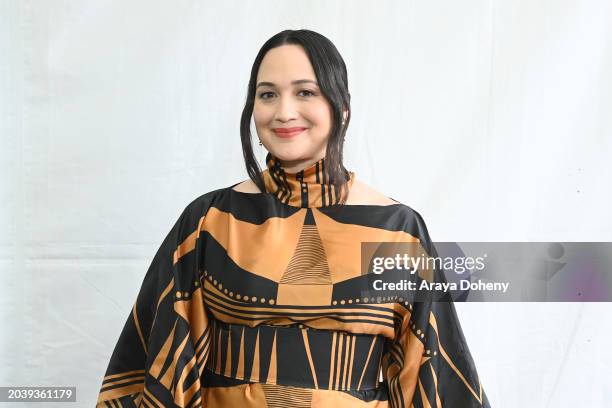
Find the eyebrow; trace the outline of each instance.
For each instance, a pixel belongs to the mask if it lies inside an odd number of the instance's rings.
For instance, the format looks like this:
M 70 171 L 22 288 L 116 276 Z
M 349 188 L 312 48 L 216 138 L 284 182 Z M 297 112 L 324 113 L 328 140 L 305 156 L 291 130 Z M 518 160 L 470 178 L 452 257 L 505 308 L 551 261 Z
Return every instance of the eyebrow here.
M 315 81 L 307 79 L 302 79 L 298 80 L 295 80 L 290 83 L 294 85 L 306 83 L 311 83 L 317 86 L 319 84 Z M 256 87 L 257 89 L 261 86 L 268 86 L 273 87 L 277 86 L 274 83 L 270 82 L 259 82 Z

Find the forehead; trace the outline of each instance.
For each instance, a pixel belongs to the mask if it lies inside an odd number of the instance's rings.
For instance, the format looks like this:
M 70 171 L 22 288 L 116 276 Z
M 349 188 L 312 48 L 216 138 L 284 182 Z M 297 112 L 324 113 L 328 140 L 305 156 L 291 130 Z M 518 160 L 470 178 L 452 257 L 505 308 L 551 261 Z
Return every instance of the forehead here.
M 266 82 L 272 82 L 280 86 L 289 85 L 291 81 L 301 79 L 307 79 L 316 80 L 315 73 L 306 53 L 301 46 L 292 44 L 278 47 L 272 49 L 267 52 L 262 61 L 257 76 L 257 82 L 265 81 Z

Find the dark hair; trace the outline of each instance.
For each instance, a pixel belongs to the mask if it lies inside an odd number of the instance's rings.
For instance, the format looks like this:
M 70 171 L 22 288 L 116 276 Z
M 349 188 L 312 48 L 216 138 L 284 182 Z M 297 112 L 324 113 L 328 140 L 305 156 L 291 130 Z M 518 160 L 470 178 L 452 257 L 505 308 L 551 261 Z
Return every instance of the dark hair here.
M 254 106 L 257 76 L 262 61 L 268 50 L 287 44 L 294 44 L 302 46 L 312 65 L 321 92 L 331 105 L 332 111 L 332 128 L 328 141 L 324 163 L 327 179 L 337 189 L 340 200 L 338 204 L 342 205 L 347 201 L 345 192 L 349 175 L 343 164 L 343 146 L 344 138 L 350 119 L 350 94 L 348 90 L 347 70 L 343 59 L 334 45 L 327 37 L 310 30 L 302 29 L 300 30 L 285 30 L 268 39 L 259 51 L 252 66 L 245 105 L 241 117 L 240 132 L 244 159 L 248 175 L 262 192 L 266 191 L 261 169 L 254 155 L 251 140 L 250 124 Z M 343 111 L 346 107 L 348 112 L 344 126 L 342 125 Z

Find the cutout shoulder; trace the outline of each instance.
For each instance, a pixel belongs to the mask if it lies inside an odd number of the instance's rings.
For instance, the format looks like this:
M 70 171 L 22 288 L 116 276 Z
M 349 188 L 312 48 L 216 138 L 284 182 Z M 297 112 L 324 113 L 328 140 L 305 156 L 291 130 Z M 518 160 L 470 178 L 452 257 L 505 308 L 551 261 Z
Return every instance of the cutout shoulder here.
M 262 193 L 261 192 L 257 186 L 251 179 L 248 179 L 234 186 L 232 189 L 239 192 L 250 193 L 254 194 L 258 193 Z
M 377 205 L 384 206 L 396 204 L 400 204 L 400 203 L 387 197 L 383 194 L 365 183 L 355 180 L 355 181 L 349 193 L 349 195 L 346 205 Z

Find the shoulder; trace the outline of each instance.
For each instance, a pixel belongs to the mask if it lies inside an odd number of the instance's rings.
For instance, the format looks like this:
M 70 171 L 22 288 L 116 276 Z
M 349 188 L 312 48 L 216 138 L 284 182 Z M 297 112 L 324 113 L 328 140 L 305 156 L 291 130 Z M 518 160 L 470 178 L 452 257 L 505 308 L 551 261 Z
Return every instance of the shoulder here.
M 347 205 L 373 205 L 380 206 L 379 210 L 384 213 L 390 223 L 405 231 L 410 233 L 414 236 L 429 239 L 426 223 L 420 213 L 410 206 L 392 199 L 388 197 L 376 189 L 361 181 L 355 180 L 352 187 L 347 201 Z
M 203 214 L 212 206 L 222 206 L 224 202 L 226 202 L 232 190 L 234 191 L 246 193 L 260 193 L 260 192 L 257 186 L 250 178 L 232 186 L 225 187 L 212 190 L 200 195 L 193 199 L 184 207 L 184 212 L 188 213 Z
M 350 190 L 346 205 L 378 205 L 383 206 L 396 204 L 400 204 L 400 203 L 386 196 L 382 193 L 365 183 L 358 180 L 355 180 Z
M 205 214 L 210 206 L 222 206 L 224 202 L 226 202 L 232 190 L 238 192 L 254 194 L 261 192 L 255 183 L 250 178 L 234 185 L 213 190 L 200 195 L 187 204 L 184 211 L 186 212 L 200 214 Z
M 219 206 L 223 201 L 229 190 L 228 186 L 209 191 L 194 198 L 185 206 L 182 215 L 183 217 L 194 218 L 201 216 L 207 213 L 209 208 L 215 206 Z
M 244 181 L 237 184 L 232 187 L 232 189 L 239 192 L 250 193 L 261 193 L 261 192 L 257 186 L 251 179 L 248 179 Z

